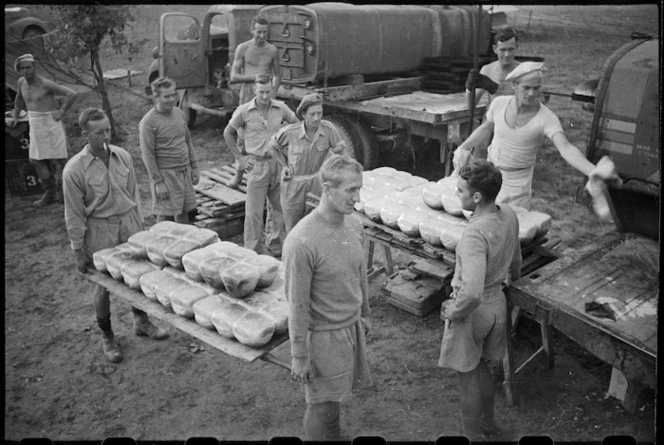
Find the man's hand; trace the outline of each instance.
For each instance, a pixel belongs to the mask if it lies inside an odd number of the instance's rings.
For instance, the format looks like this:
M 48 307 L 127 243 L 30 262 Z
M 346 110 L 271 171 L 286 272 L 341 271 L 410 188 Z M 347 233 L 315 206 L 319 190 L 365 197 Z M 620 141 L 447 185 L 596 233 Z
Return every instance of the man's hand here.
M 313 376 L 310 362 L 308 357 L 293 357 L 291 367 L 291 376 L 294 381 L 298 381 L 302 383 L 311 383 L 313 379 Z
M 52 117 L 57 121 L 61 120 L 61 119 L 63 115 L 63 111 L 61 109 L 57 109 L 52 112 Z
M 81 249 L 76 249 L 75 248 L 74 253 L 76 264 L 77 269 L 82 273 L 86 273 L 87 269 L 87 257 L 85 252 L 83 248 L 79 248 Z
M 447 313 L 448 307 L 454 303 L 454 299 L 450 298 L 442 302 L 441 307 L 440 316 L 441 320 L 445 320 L 449 319 L 449 315 Z
M 245 155 L 238 157 L 238 167 L 237 169 L 244 172 L 249 171 L 253 168 L 255 160 L 252 156 Z
M 466 165 L 471 161 L 472 155 L 472 151 L 467 150 L 460 145 L 454 152 L 453 157 L 453 170 L 454 176 L 457 176 L 461 168 Z
M 163 200 L 168 199 L 169 197 L 169 192 L 167 187 L 165 183 L 162 181 L 163 182 L 156 183 L 155 186 L 155 192 L 157 196 L 158 199 Z
M 197 169 L 193 168 L 191 170 L 191 176 L 192 182 L 194 185 L 198 184 L 199 180 L 199 174 Z
M 12 116 L 11 120 L 7 123 L 8 126 L 13 128 L 14 127 L 17 125 L 18 121 L 18 119 L 17 118 Z
M 288 180 L 292 179 L 293 176 L 290 167 L 286 166 L 287 167 L 283 167 L 282 172 L 282 180 Z

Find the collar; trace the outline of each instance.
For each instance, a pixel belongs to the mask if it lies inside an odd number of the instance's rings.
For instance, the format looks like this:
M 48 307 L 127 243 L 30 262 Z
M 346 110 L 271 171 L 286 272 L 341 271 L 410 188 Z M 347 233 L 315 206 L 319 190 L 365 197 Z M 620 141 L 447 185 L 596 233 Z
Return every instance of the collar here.
M 305 122 L 300 120 L 299 125 L 300 125 L 299 136 L 300 139 L 306 139 L 306 133 Z M 314 135 L 313 140 L 316 140 L 318 136 L 324 136 L 324 133 L 322 129 L 322 122 L 318 127 L 317 131 Z
M 253 98 L 249 103 L 247 110 L 255 109 L 259 109 L 256 102 L 256 98 Z M 268 109 L 270 108 L 277 107 L 278 109 L 278 105 L 271 99 L 270 102 L 270 106 L 269 104 Z
M 89 144 L 86 144 L 81 152 L 81 158 L 84 171 L 88 169 L 92 163 L 97 157 L 92 154 L 89 149 Z M 118 157 L 117 153 L 113 150 L 113 146 L 109 144 L 109 161 L 111 157 Z

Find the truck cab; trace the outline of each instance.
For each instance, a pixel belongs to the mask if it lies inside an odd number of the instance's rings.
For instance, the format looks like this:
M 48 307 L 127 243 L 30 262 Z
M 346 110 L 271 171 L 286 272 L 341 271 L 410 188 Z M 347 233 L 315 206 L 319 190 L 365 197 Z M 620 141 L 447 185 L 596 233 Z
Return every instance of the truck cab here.
M 224 5 L 211 5 L 201 24 L 197 18 L 187 13 L 177 12 L 162 14 L 159 24 L 159 44 L 152 50 L 155 59 L 148 70 L 146 94 L 151 95 L 150 83 L 159 77 L 169 77 L 175 82 L 180 99 L 179 106 L 184 111 L 189 127 L 193 126 L 198 112 L 206 113 L 224 117 L 231 113 L 239 103 L 239 86 L 229 84 L 231 67 L 234 59 L 235 50 L 239 44 L 252 38 L 250 30 L 251 22 L 261 5 Z

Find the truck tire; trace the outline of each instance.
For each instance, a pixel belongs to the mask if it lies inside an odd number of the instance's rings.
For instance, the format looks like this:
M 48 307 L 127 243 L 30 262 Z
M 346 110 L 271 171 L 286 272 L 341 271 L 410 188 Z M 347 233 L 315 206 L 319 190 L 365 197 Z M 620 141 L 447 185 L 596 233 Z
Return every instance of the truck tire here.
M 375 162 L 375 155 L 377 152 L 377 141 L 371 130 L 359 117 L 355 118 L 341 113 L 337 113 L 324 116 L 324 119 L 332 123 L 339 132 L 348 149 L 348 154 L 362 164 L 365 169 L 372 169 Z

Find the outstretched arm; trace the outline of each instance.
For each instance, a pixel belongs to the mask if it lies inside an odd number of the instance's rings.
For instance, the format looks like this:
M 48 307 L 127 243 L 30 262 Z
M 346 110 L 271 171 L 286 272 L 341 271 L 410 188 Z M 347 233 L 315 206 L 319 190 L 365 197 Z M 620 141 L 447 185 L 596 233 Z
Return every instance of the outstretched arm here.
M 552 136 L 552 140 L 559 153 L 566 162 L 580 172 L 587 176 L 589 176 L 592 171 L 595 167 L 576 146 L 569 141 L 563 132 L 557 132 Z

